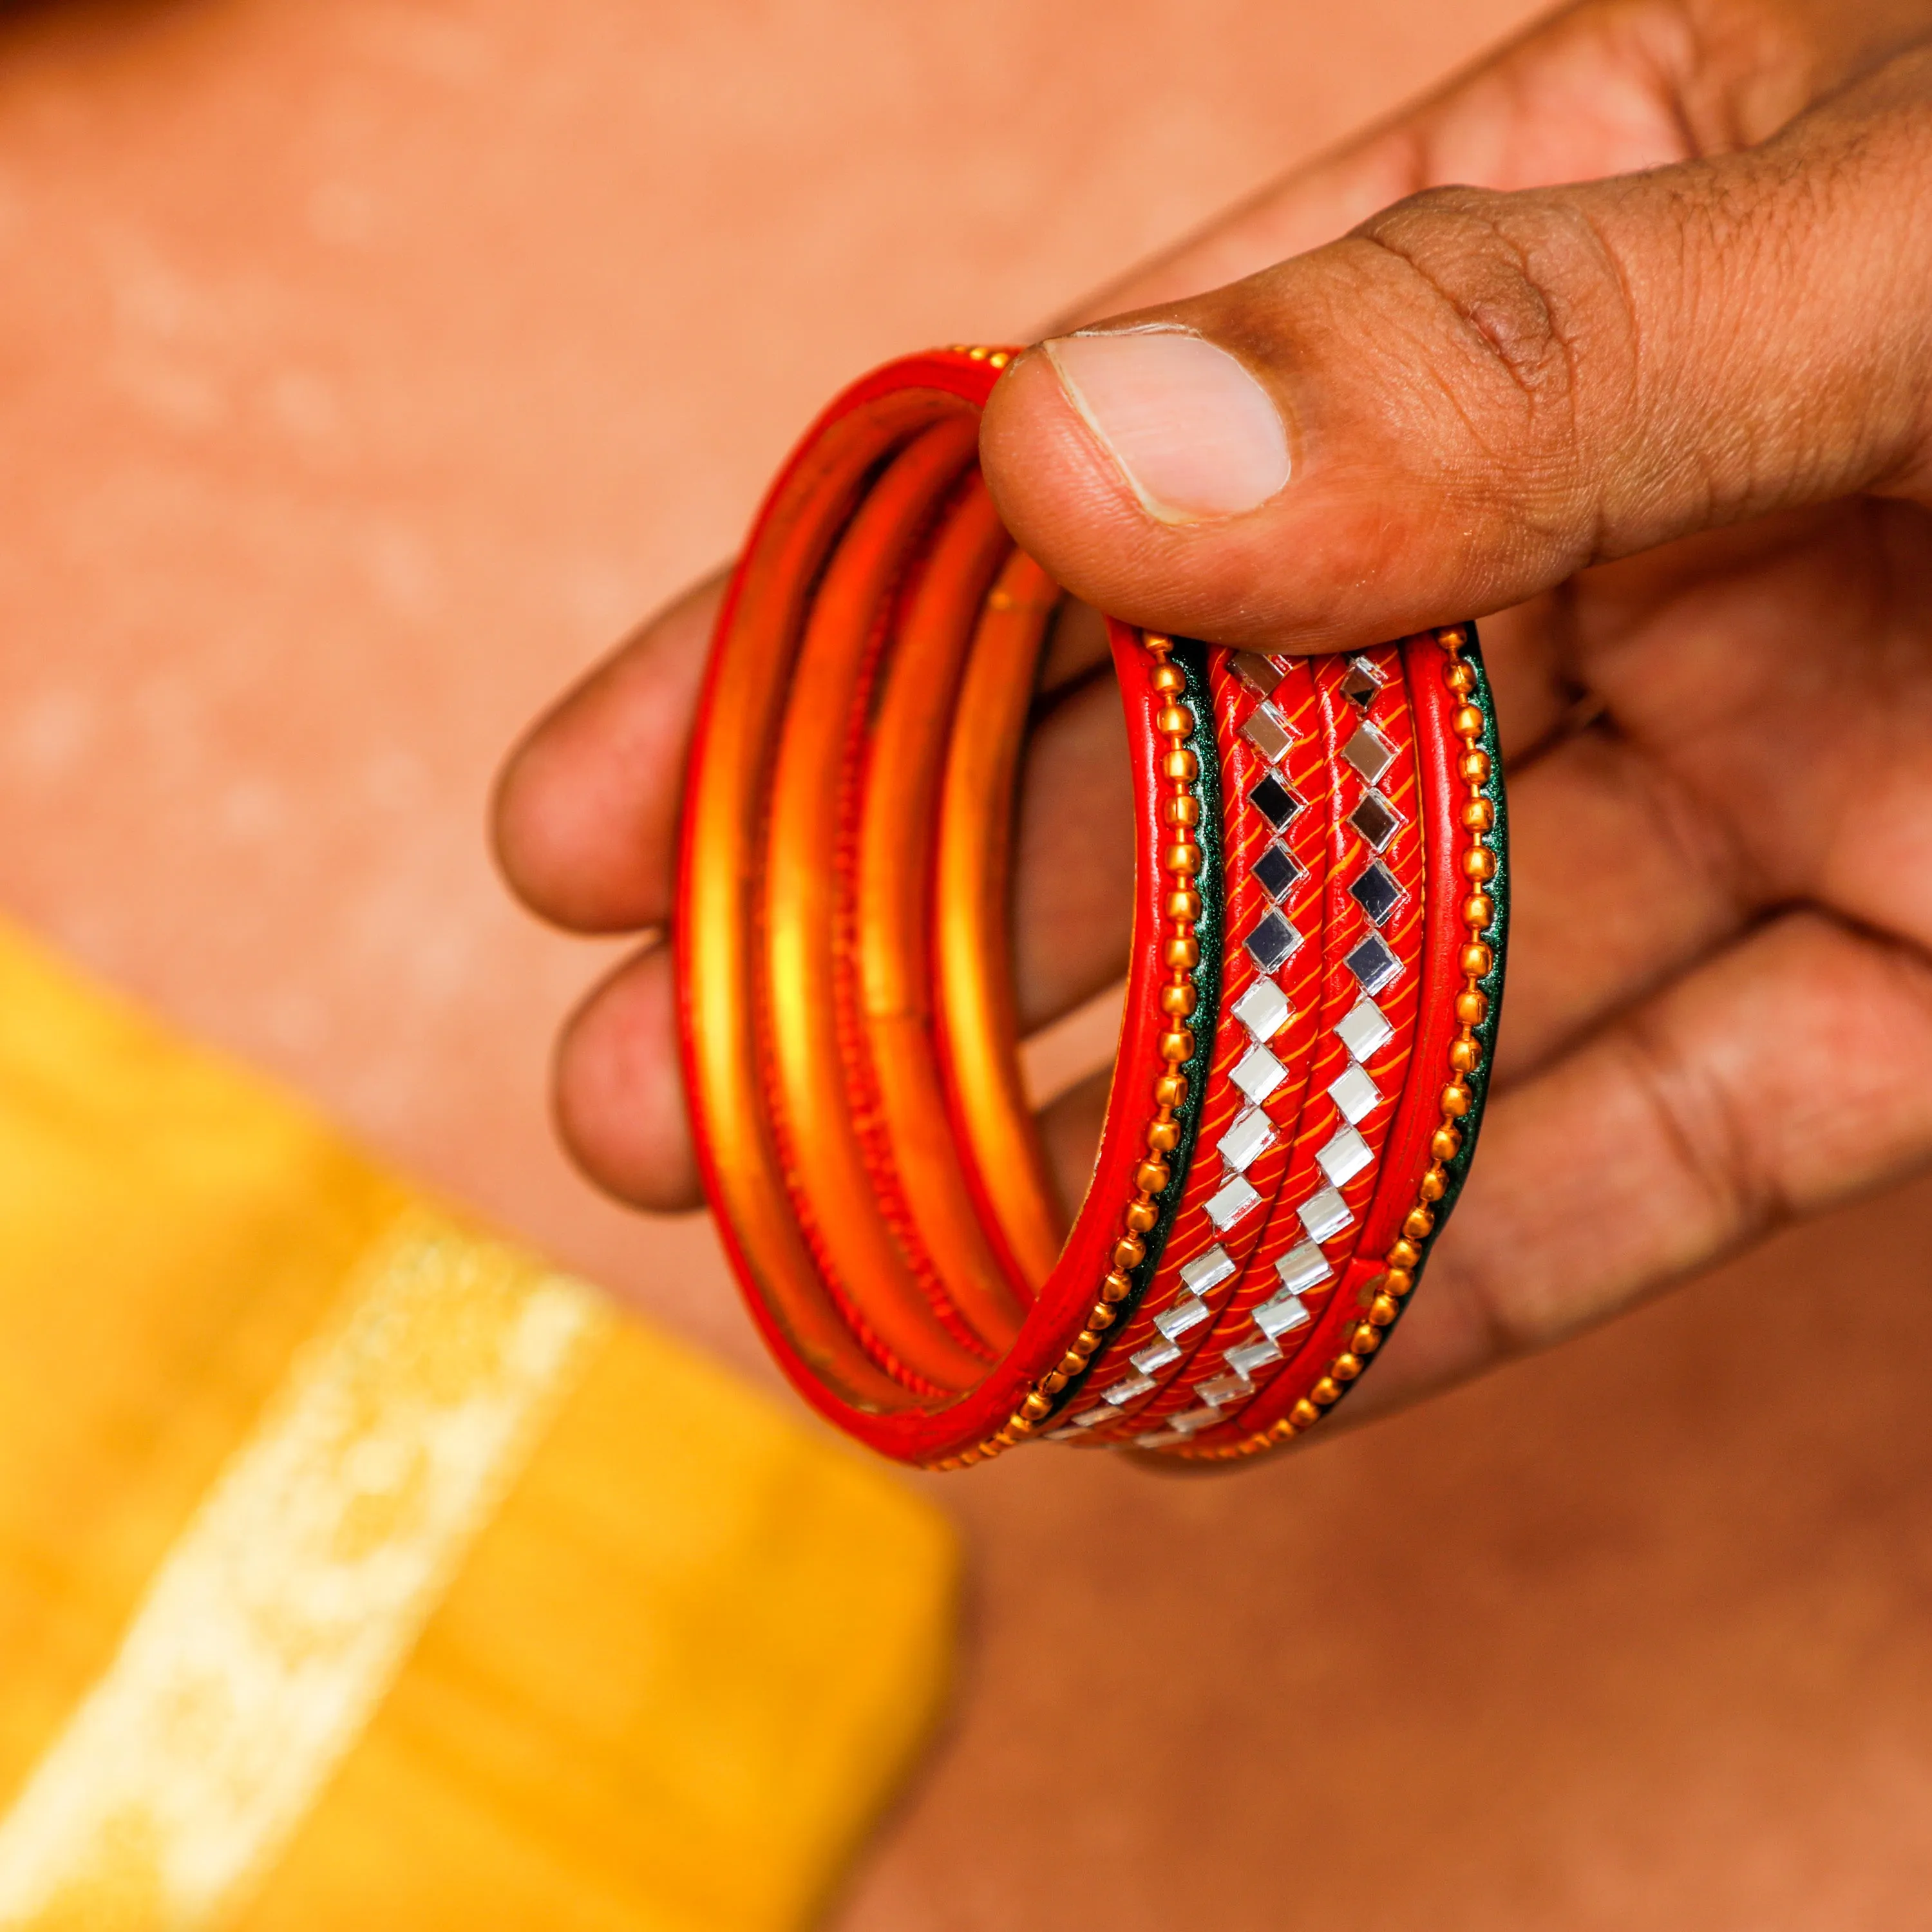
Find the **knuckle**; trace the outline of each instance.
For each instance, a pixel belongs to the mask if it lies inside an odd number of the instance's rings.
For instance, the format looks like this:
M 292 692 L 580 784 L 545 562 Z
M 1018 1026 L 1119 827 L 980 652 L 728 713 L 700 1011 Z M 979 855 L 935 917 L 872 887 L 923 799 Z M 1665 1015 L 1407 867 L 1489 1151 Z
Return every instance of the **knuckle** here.
M 1453 380 L 1484 379 L 1507 386 L 1519 408 L 1548 434 L 1574 441 L 1586 413 L 1612 410 L 1630 389 L 1635 365 L 1634 314 L 1616 256 L 1575 196 L 1449 188 L 1430 190 L 1395 205 L 1355 230 L 1358 237 L 1391 258 L 1410 285 L 1408 294 L 1434 309 L 1436 321 L 1466 365 Z
M 1516 382 L 1530 393 L 1558 392 L 1571 386 L 1580 347 L 1622 311 L 1620 279 L 1601 238 L 1575 202 L 1562 196 L 1451 188 L 1430 190 L 1395 205 L 1357 231 L 1403 262 L 1442 304 L 1472 344 L 1489 352 Z

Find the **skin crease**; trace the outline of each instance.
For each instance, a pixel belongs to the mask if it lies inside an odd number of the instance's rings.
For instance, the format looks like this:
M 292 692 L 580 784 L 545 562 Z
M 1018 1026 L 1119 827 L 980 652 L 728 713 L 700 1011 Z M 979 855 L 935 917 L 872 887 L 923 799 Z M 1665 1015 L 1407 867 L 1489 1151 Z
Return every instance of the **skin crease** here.
M 1238 355 L 1284 404 L 1298 473 L 1280 496 L 1244 518 L 1154 526 L 1035 356 L 1002 382 L 982 438 L 988 476 L 1016 532 L 1072 590 L 1130 616 L 1192 634 L 1334 650 L 1473 614 L 1482 617 L 1510 768 L 1514 922 L 1503 1038 L 1481 1157 L 1412 1313 L 1346 1414 L 1355 1420 L 1608 1316 L 1798 1216 L 1887 1184 L 1932 1160 L 1932 7 L 1624 2 L 1568 10 L 1364 140 L 1279 184 L 1080 314 L 1180 320 Z M 536 728 L 505 772 L 496 832 L 506 875 L 536 912 L 584 931 L 661 928 L 670 908 L 679 766 L 716 585 L 648 626 Z M 1078 622 L 1068 625 L 1028 755 L 1018 856 L 1016 969 L 1030 1024 L 1111 983 L 1125 961 L 1130 807 L 1115 700 Z M 663 952 L 646 945 L 568 1024 L 557 1061 L 562 1129 L 592 1178 L 640 1207 L 696 1205 Z M 1084 1174 L 1105 1082 L 1092 1082 L 1049 1109 L 1042 1130 L 1064 1175 Z M 1067 878 L 1086 880 L 1079 917 L 1055 916 Z

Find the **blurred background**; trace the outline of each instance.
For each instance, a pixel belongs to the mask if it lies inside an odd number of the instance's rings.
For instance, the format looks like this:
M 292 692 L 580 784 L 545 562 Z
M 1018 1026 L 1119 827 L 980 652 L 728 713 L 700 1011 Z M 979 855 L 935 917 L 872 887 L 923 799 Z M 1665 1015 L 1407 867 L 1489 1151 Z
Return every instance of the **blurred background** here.
M 659 602 L 730 554 L 770 469 L 826 394 L 874 361 L 932 341 L 1022 338 L 1085 291 L 1478 53 L 1529 15 L 1516 0 L 975 0 L 941 8 L 870 0 L 48 0 L 0 13 L 0 909 L 182 1028 L 295 1085 L 367 1145 L 773 1389 L 704 1221 L 648 1222 L 598 1198 L 553 1145 L 544 1088 L 551 1029 L 613 951 L 544 932 L 514 910 L 490 869 L 483 822 L 493 769 L 529 717 Z M 1920 1921 L 1932 1871 L 1932 1282 L 1923 1186 L 1808 1229 L 1610 1330 L 1408 1415 L 1231 1480 L 1174 1480 L 1096 1456 L 1034 1451 L 926 1488 L 964 1528 L 970 1563 L 968 1646 L 950 1725 L 836 1909 L 838 1932 L 995 1932 L 1051 1914 L 1120 1932 L 1405 1928 L 1893 1928 Z

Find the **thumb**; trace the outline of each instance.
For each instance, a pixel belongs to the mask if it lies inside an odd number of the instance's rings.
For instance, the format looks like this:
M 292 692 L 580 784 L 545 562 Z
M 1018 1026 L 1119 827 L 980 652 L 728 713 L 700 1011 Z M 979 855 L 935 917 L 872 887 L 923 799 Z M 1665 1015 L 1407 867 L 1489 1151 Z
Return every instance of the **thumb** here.
M 1773 508 L 1864 490 L 1924 491 L 1932 366 L 1932 58 L 1915 50 L 1755 149 L 1604 182 L 1510 194 L 1444 188 L 1399 203 L 1334 244 L 1201 297 L 1052 340 L 1018 361 L 994 392 L 982 429 L 984 470 L 1015 536 L 1071 592 L 1121 618 L 1178 633 L 1308 650 L 1355 645 L 1515 604 L 1588 565 Z

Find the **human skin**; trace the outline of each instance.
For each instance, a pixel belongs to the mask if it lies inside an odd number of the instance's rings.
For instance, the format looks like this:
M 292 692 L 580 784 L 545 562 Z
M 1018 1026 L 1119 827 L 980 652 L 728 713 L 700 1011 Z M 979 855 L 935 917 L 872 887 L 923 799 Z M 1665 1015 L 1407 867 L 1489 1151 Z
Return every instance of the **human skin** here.
M 1092 356 L 1078 342 L 1022 358 L 997 391 L 982 434 L 985 471 L 1015 534 L 1076 596 L 1137 622 L 1225 641 L 1334 651 L 1472 614 L 1483 618 L 1510 766 L 1514 922 L 1504 1034 L 1481 1157 L 1414 1308 L 1350 1411 L 1356 1419 L 1602 1319 L 1774 1229 L 1923 1167 L 1932 1150 L 1932 8 L 1611 1 L 1567 10 L 1357 146 L 1284 182 L 1106 298 L 1101 328 L 1181 331 L 1229 352 L 1255 381 L 1249 424 L 1285 425 L 1291 475 L 1229 464 L 1270 493 L 1252 506 L 1211 499 L 1216 466 L 1173 440 L 1158 385 L 1179 381 L 1168 344 L 1139 375 L 1118 358 L 1074 396 Z M 512 757 L 499 794 L 497 844 L 507 877 L 536 911 L 577 930 L 654 934 L 570 1021 L 557 1053 L 560 1124 L 591 1177 L 640 1208 L 680 1208 L 699 1198 L 678 1072 L 668 949 L 680 770 L 717 590 L 707 585 L 664 614 L 562 701 Z M 1115 701 L 1077 626 L 1068 628 L 1054 702 L 1030 746 L 1018 861 L 1016 968 L 1024 1018 L 1040 1024 L 1118 976 L 1126 953 L 1128 798 Z M 1091 1083 L 1052 1111 L 1046 1129 L 1070 1173 L 1098 1098 Z M 1095 430 L 1132 416 L 1111 448 Z

